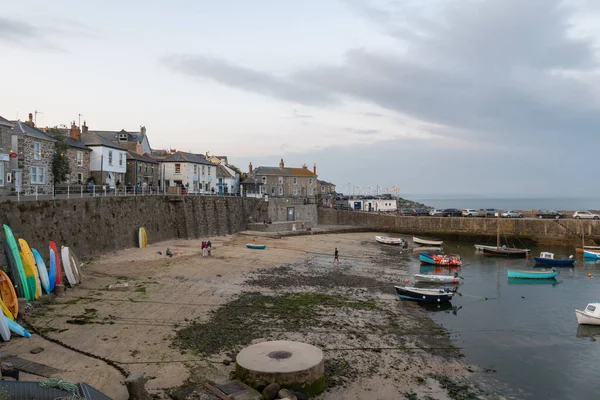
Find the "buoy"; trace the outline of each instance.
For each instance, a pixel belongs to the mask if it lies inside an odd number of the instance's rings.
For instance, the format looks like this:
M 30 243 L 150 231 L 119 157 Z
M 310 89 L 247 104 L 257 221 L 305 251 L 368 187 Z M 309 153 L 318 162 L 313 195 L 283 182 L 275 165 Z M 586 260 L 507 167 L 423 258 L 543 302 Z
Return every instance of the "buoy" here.
M 408 278 L 407 280 L 406 278 L 405 283 L 408 284 L 409 282 Z
M 593 276 L 590 272 L 588 275 L 589 278 L 593 278 Z

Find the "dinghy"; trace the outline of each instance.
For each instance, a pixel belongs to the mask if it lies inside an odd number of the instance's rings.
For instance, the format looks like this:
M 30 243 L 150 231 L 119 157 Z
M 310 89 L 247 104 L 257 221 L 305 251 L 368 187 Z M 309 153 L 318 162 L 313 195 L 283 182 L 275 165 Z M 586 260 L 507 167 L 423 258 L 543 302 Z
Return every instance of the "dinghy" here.
M 266 245 L 250 244 L 246 244 L 246 247 L 250 249 L 262 250 L 266 249 Z
M 451 266 L 461 266 L 461 261 L 460 256 L 455 254 L 437 255 L 429 253 L 424 252 L 419 254 L 419 258 L 422 263 L 434 265 Z
M 589 303 L 585 310 L 575 310 L 578 324 L 583 325 L 600 325 L 600 303 Z
M 62 264 L 68 283 L 73 287 L 78 283 L 77 279 L 71 266 L 71 261 L 69 255 L 69 248 L 61 245 L 61 252 Z
M 544 270 L 539 271 L 521 270 L 507 270 L 508 278 L 531 279 L 553 279 L 559 274 L 554 268 L 550 271 Z
M 475 249 L 480 251 L 489 250 L 494 251 L 499 247 L 495 246 L 483 245 L 476 245 L 478 244 L 474 245 Z M 520 251 L 524 251 L 528 253 L 530 252 L 530 249 L 509 248 L 508 248 L 506 248 L 504 249 Z
M 596 252 L 587 250 L 584 250 L 584 258 L 593 259 L 600 259 L 600 252 Z
M 0 295 L 2 298 L 2 300 L 12 315 L 16 318 L 18 315 L 18 303 L 17 294 L 14 288 L 13 284 L 8 276 L 4 271 L 0 270 Z
M 403 287 L 395 286 L 395 290 L 399 299 L 402 300 L 408 300 L 426 302 L 447 302 L 451 301 L 453 296 L 455 293 L 448 288 L 440 289 L 430 289 L 411 287 Z
M 442 246 L 443 244 L 443 240 L 435 239 L 430 240 L 428 239 L 424 239 L 416 237 L 413 236 L 413 241 L 414 243 L 426 246 Z
M 542 252 L 539 257 L 534 257 L 536 264 L 544 265 L 567 266 L 572 266 L 575 261 L 573 257 L 559 259 L 555 259 L 553 253 L 547 252 Z
M 487 256 L 503 257 L 510 258 L 527 258 L 529 250 L 523 249 L 519 249 L 503 247 L 497 247 L 492 249 L 484 248 L 483 251 L 484 255 Z
M 404 242 L 402 238 L 395 238 L 380 236 L 375 236 L 375 239 L 378 243 L 390 245 L 400 245 Z
M 440 283 L 452 283 L 456 284 L 459 282 L 458 278 L 458 274 L 450 275 L 441 275 L 419 274 L 413 274 L 416 283 L 417 282 Z

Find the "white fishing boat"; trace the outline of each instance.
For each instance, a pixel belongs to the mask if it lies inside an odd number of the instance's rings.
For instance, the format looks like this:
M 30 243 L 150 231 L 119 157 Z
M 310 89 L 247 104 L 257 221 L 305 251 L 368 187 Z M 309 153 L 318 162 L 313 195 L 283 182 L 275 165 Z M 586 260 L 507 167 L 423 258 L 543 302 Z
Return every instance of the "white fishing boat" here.
M 402 238 L 394 238 L 382 236 L 375 236 L 375 239 L 378 243 L 390 245 L 400 245 L 404 242 Z
M 586 310 L 575 310 L 578 324 L 583 325 L 600 325 L 600 303 L 591 303 L 587 305 Z
M 413 276 L 416 282 L 440 283 L 458 283 L 458 274 L 450 275 L 442 275 L 420 274 L 414 274 Z
M 496 250 L 498 248 L 497 246 L 481 245 L 474 245 L 475 249 L 479 251 L 486 251 L 484 250 L 492 251 Z M 530 249 L 518 249 L 526 252 L 530 252 Z
M 441 251 L 439 246 L 422 246 L 420 247 L 416 247 L 412 249 L 413 252 L 422 253 L 420 252 L 425 252 L 429 253 Z
M 436 239 L 432 240 L 424 239 L 416 237 L 413 236 L 413 242 L 417 244 L 428 246 L 442 246 L 444 241 Z

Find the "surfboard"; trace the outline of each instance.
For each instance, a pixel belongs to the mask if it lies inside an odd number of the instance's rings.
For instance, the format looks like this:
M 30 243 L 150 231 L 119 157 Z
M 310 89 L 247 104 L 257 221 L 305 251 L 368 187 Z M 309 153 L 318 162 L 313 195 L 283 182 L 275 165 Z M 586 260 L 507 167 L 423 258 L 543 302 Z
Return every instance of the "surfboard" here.
M 15 320 L 15 318 L 8 308 L 2 300 L 0 300 L 0 309 L 2 310 L 2 314 L 12 320 Z
M 83 271 L 82 268 L 83 264 L 71 249 L 69 249 L 69 254 L 71 262 L 71 266 L 74 271 L 79 283 L 81 283 L 84 279 Z
M 31 336 L 31 334 L 24 328 L 16 322 L 11 320 L 6 317 L 4 317 L 4 319 L 9 327 L 10 331 L 19 335 L 27 338 Z
M 0 270 L 0 295 L 2 298 L 3 303 L 4 303 L 12 315 L 16 318 L 18 315 L 18 299 L 13 285 L 10 279 L 6 273 Z
M 49 241 L 49 247 L 54 253 L 56 270 L 55 279 L 55 284 L 61 284 L 62 275 L 61 266 L 60 254 L 54 241 Z
M 6 260 L 8 265 L 6 273 L 10 280 L 12 284 L 16 294 L 18 298 L 25 298 L 22 285 L 20 284 L 14 284 L 20 282 L 16 264 L 14 258 L 12 251 L 9 246 L 7 240 L 3 240 L 2 244 L 4 248 Z
M 50 266 L 48 272 L 49 284 L 50 288 L 50 292 L 53 292 L 55 287 L 56 277 L 56 255 L 55 251 L 51 248 L 49 248 L 49 264 Z
M 0 335 L 3 341 L 9 341 L 11 337 L 11 332 L 8 323 L 8 321 L 14 322 L 13 321 L 3 315 L 1 316 L 0 317 Z
M 18 241 L 20 249 L 20 255 L 24 270 L 26 275 L 27 281 L 27 285 L 32 299 L 38 299 L 41 294 L 41 288 L 39 282 L 39 277 L 37 271 L 33 254 L 27 242 L 23 239 L 19 237 Z
M 61 245 L 61 256 L 63 269 L 68 282 L 71 286 L 75 286 L 78 282 L 71 267 L 71 263 L 69 255 L 69 248 Z
M 30 296 L 29 289 L 27 283 L 27 279 L 22 262 L 20 256 L 18 247 L 15 239 L 11 230 L 7 225 L 3 225 L 4 230 L 7 244 L 10 249 L 16 270 L 17 271 L 13 271 L 13 277 L 17 278 L 13 284 L 20 286 L 20 290 L 17 286 L 17 290 L 22 291 L 23 297 L 27 300 L 33 300 L 34 298 Z
M 43 259 L 37 250 L 33 248 L 31 250 L 33 254 L 38 274 L 41 286 L 41 287 L 46 294 L 50 294 L 50 286 L 48 272 L 45 263 Z
M 146 248 L 147 246 L 147 235 L 146 231 L 144 227 L 140 227 L 138 233 L 138 240 L 139 248 Z

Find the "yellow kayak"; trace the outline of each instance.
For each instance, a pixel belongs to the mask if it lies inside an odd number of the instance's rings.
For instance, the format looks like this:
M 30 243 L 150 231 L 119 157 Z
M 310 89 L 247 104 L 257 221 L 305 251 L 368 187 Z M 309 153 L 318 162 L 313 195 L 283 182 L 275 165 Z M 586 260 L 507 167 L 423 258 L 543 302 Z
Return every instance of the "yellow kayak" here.
M 4 315 L 10 319 L 14 321 L 16 319 L 2 300 L 0 300 L 0 306 Z
M 23 265 L 26 277 L 28 287 L 32 298 L 37 299 L 41 296 L 41 286 L 39 280 L 37 269 L 35 263 L 33 254 L 27 242 L 23 239 L 18 239 L 18 243 L 20 248 L 20 255 Z

